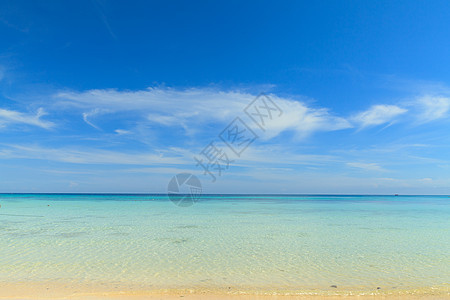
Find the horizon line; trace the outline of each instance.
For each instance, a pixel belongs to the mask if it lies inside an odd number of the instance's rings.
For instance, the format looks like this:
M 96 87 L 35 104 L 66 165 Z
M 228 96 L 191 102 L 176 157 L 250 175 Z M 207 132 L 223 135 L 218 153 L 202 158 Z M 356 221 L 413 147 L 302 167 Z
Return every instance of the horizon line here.
M 289 193 L 209 193 L 207 194 L 200 194 L 200 196 L 220 196 L 224 195 L 231 196 L 446 196 L 450 197 L 450 194 L 346 194 L 332 193 L 328 194 L 312 193 L 303 194 Z M 100 192 L 93 192 L 95 193 L 85 192 L 74 193 L 66 192 L 0 192 L 0 195 L 122 195 L 139 196 L 150 195 L 167 196 L 169 193 L 122 193 Z M 181 193 L 178 195 L 190 195 Z

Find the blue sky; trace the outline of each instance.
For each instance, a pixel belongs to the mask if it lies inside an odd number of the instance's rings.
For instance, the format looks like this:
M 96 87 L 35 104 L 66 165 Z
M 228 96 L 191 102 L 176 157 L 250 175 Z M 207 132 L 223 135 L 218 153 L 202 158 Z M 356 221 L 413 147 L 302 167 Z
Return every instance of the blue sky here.
M 165 192 L 170 178 L 179 172 L 191 172 L 201 179 L 205 193 L 263 193 L 450 194 L 450 2 L 443 1 L 161 1 L 1 1 L 0 10 L 0 192 Z M 237 116 L 259 137 L 238 157 L 234 156 L 218 136 Z M 214 181 L 194 160 L 211 142 L 234 161 Z M 243 109 L 261 93 L 267 94 L 283 113 L 268 120 L 264 132 L 245 113 Z

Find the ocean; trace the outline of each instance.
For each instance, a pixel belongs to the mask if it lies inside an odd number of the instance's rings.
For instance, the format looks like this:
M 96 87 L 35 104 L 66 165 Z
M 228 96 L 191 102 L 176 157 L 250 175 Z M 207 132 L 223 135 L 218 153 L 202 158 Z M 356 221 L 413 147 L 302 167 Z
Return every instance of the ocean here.
M 265 294 L 314 293 L 339 293 L 364 294 L 378 292 L 448 291 L 450 280 L 450 196 L 384 196 L 282 195 L 202 195 L 194 205 L 187 207 L 178 207 L 164 195 L 54 194 L 0 194 L 0 282 L 56 282 L 74 286 L 86 284 L 104 286 L 122 290 L 133 289 L 137 290 L 186 289 L 201 291 L 249 292 Z

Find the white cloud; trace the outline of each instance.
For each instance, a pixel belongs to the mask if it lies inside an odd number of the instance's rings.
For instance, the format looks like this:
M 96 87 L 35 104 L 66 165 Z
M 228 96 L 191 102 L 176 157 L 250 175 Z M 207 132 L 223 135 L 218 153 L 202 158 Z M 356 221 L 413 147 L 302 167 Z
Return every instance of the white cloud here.
M 387 171 L 376 163 L 368 163 L 354 162 L 350 162 L 346 164 L 348 165 L 347 166 L 355 168 L 362 169 L 368 171 Z
M 352 117 L 352 120 L 357 123 L 363 128 L 371 126 L 374 126 L 388 123 L 392 124 L 398 116 L 407 112 L 407 109 L 398 106 L 392 105 L 374 105 L 367 110 L 359 113 Z
M 83 119 L 85 122 L 86 123 L 92 127 L 98 130 L 101 130 L 98 126 L 91 122 L 90 119 L 91 117 L 107 112 L 104 110 L 96 108 L 88 112 L 84 112 L 82 113 Z
M 353 126 L 345 119 L 331 114 L 327 108 L 315 108 L 309 107 L 304 103 L 290 99 L 282 98 L 272 95 L 272 99 L 280 108 L 284 112 L 281 116 L 268 122 L 266 131 L 263 138 L 271 138 L 276 136 L 286 130 L 291 130 L 297 133 L 298 136 L 303 137 L 315 132 L 326 131 L 332 131 L 350 128 Z
M 183 127 L 188 131 L 192 131 L 196 128 L 201 128 L 205 123 L 229 123 L 237 116 L 245 116 L 243 109 L 257 96 L 239 91 L 230 91 L 226 92 L 213 89 L 203 88 L 181 90 L 162 88 L 150 88 L 142 91 L 120 91 L 112 89 L 106 90 L 90 90 L 83 92 L 62 92 L 55 95 L 59 106 L 66 106 L 77 107 L 83 111 L 85 120 L 88 113 L 97 110 L 106 111 L 113 113 L 132 111 L 142 115 L 143 119 L 167 126 L 179 125 Z M 269 122 L 265 137 L 273 137 L 286 130 L 292 130 L 301 136 L 307 135 L 319 131 L 330 131 L 348 128 L 352 126 L 346 119 L 332 115 L 326 108 L 313 108 L 299 101 L 270 95 L 273 100 L 283 111 L 283 115 Z
M 423 179 L 419 179 L 419 181 L 426 182 L 426 183 L 430 183 L 434 180 L 431 178 L 421 178 Z
M 174 116 L 165 115 L 149 114 L 147 118 L 151 122 L 159 123 L 163 125 L 169 126 L 174 125 L 178 125 L 181 120 Z
M 77 164 L 107 164 L 153 166 L 158 165 L 167 165 L 188 166 L 198 171 L 203 170 L 199 167 L 195 167 L 196 163 L 193 156 L 199 156 L 198 151 L 172 147 L 164 150 L 144 151 L 140 150 L 135 152 L 127 151 L 102 150 L 90 147 L 64 147 L 52 148 L 36 145 L 4 144 L 0 150 L 0 159 L 9 159 L 16 158 L 44 160 Z M 339 157 L 329 155 L 311 154 L 298 154 L 283 148 L 282 146 L 264 146 L 252 145 L 244 151 L 242 156 L 238 158 L 234 156 L 226 149 L 224 145 L 218 145 L 228 153 L 231 161 L 230 167 L 252 167 L 287 166 L 327 166 L 340 161 Z
M 46 115 L 45 111 L 41 108 L 34 114 L 28 114 L 12 110 L 0 109 L 0 127 L 7 126 L 5 125 L 22 124 L 36 126 L 47 129 L 51 128 L 54 124 L 52 122 L 46 121 L 41 119 L 42 116 Z
M 438 96 L 431 96 L 427 95 L 422 97 L 417 100 L 416 104 L 420 110 L 418 118 L 419 118 L 419 121 L 424 123 L 427 122 L 443 118 L 448 116 L 448 112 L 450 111 L 450 98 Z
M 69 188 L 77 187 L 79 184 L 78 182 L 70 181 L 69 184 Z
M 274 164 L 278 166 L 281 165 L 302 165 L 325 166 L 338 162 L 340 160 L 338 156 L 319 154 L 299 154 L 292 150 L 281 145 L 252 145 L 247 148 L 233 165 L 249 166 L 260 167 Z
M 131 132 L 127 130 L 120 129 L 116 129 L 115 132 L 115 133 L 119 135 L 123 135 L 130 134 Z
M 143 165 L 174 164 L 181 165 L 192 164 L 191 156 L 187 156 L 187 154 L 174 148 L 162 151 L 158 153 L 151 152 L 147 153 L 128 153 L 116 151 L 87 148 L 83 149 L 67 148 L 49 148 L 38 146 L 16 145 L 6 145 L 0 152 L 0 158 L 7 159 L 15 158 L 38 159 L 68 163 L 85 164 L 113 164 L 136 165 Z

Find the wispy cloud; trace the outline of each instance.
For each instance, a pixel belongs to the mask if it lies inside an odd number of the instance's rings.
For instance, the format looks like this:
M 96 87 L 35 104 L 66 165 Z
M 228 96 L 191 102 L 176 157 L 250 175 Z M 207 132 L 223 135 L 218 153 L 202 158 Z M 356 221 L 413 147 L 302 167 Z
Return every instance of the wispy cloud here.
M 348 165 L 347 166 L 354 168 L 356 168 L 368 171 L 376 171 L 380 172 L 383 171 L 387 171 L 379 165 L 375 163 L 370 163 L 354 162 L 350 162 L 346 164 Z
M 46 115 L 45 111 L 41 108 L 34 114 L 29 114 L 11 110 L 4 109 L 0 109 L 0 127 L 4 127 L 9 125 L 13 125 L 22 124 L 36 126 L 43 128 L 48 129 L 54 126 L 54 123 L 47 121 L 41 119 L 42 116 Z
M 123 135 L 130 134 L 131 132 L 127 130 L 120 129 L 116 129 L 115 132 L 115 133 L 119 135 Z
M 363 128 L 367 127 L 380 125 L 385 124 L 390 124 L 394 123 L 397 117 L 407 112 L 408 110 L 404 108 L 394 105 L 374 105 L 367 110 L 359 113 L 352 117 L 352 120 L 357 123 Z
M 70 147 L 60 148 L 51 148 L 32 145 L 3 145 L 3 149 L 0 152 L 0 158 L 6 159 L 15 158 L 20 158 L 46 160 L 69 163 L 82 164 L 107 164 L 140 165 L 144 166 L 153 165 L 169 164 L 180 165 L 187 165 L 192 164 L 192 159 L 182 152 L 180 152 L 173 148 L 156 153 L 155 151 L 145 153 L 141 151 L 136 153 L 130 152 L 126 152 L 88 148 L 82 149 L 68 148 Z
M 256 96 L 249 93 L 238 91 L 221 91 L 213 89 L 203 88 L 186 89 L 182 90 L 163 88 L 150 88 L 145 90 L 135 91 L 101 90 L 91 90 L 80 92 L 61 92 L 55 95 L 58 100 L 59 105 L 67 105 L 84 110 L 83 115 L 86 122 L 88 114 L 99 110 L 114 113 L 133 111 L 148 121 L 158 123 L 165 126 L 181 126 L 190 131 L 196 128 L 202 128 L 205 124 L 218 123 L 228 123 L 235 117 L 243 114 L 243 110 Z M 311 107 L 300 101 L 270 95 L 283 111 L 283 117 L 269 122 L 265 137 L 273 137 L 286 130 L 292 130 L 302 137 L 318 131 L 331 131 L 345 129 L 353 126 L 344 118 L 333 115 L 327 108 L 319 108 Z
M 0 159 L 9 159 L 14 158 L 42 160 L 78 164 L 94 165 L 99 164 L 153 166 L 167 166 L 189 168 L 200 172 L 202 169 L 195 166 L 194 156 L 199 154 L 195 151 L 174 147 L 162 150 L 154 150 L 122 151 L 106 150 L 89 147 L 79 147 L 71 146 L 54 148 L 37 145 L 9 144 L 2 144 L 0 150 Z M 231 161 L 230 166 L 232 168 L 244 167 L 251 168 L 264 166 L 267 167 L 276 167 L 283 166 L 284 168 L 295 166 L 325 166 L 342 161 L 339 157 L 330 155 L 310 154 L 299 154 L 289 150 L 281 146 L 270 146 L 254 145 L 246 150 L 240 159 L 236 159 L 230 154 Z
M 289 99 L 273 96 L 274 101 L 278 104 L 283 111 L 283 116 L 274 120 L 268 124 L 268 129 L 265 135 L 266 138 L 270 138 L 276 136 L 286 130 L 291 130 L 297 133 L 298 136 L 303 137 L 307 136 L 315 132 L 326 131 L 333 131 L 351 128 L 353 126 L 346 119 L 332 114 L 327 108 L 316 108 L 307 106 L 305 103 Z
M 319 166 L 324 166 L 341 161 L 339 157 L 333 155 L 319 154 L 298 153 L 280 145 L 253 145 L 247 149 L 239 159 L 239 165 L 267 166 L 271 165 L 296 166 L 302 165 Z
M 420 98 L 415 103 L 419 110 L 418 118 L 420 123 L 424 123 L 447 117 L 450 110 L 450 98 L 441 96 L 434 96 L 428 95 Z
M 151 122 L 153 122 L 168 126 L 176 125 L 179 124 L 182 119 L 183 118 L 178 118 L 174 116 L 167 115 L 149 114 L 148 116 L 148 120 Z
M 100 18 L 103 23 L 111 36 L 112 37 L 115 39 L 117 39 L 117 37 L 113 31 L 111 27 L 105 12 L 106 8 L 106 4 L 104 1 L 98 0 L 94 0 L 92 1 L 98 12 L 100 16 Z
M 107 111 L 100 109 L 97 108 L 90 111 L 82 113 L 83 119 L 85 122 L 86 123 L 92 127 L 98 130 L 102 130 L 99 127 L 90 121 L 90 118 L 97 115 L 104 113 L 108 112 Z

